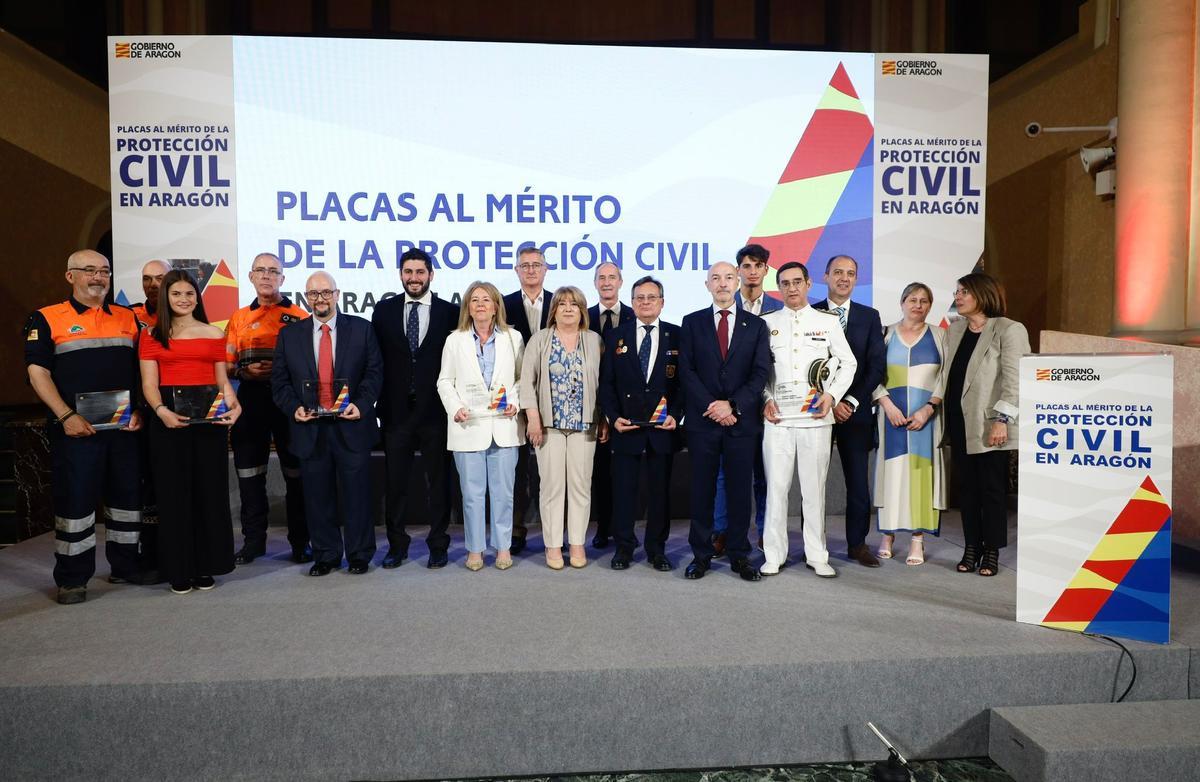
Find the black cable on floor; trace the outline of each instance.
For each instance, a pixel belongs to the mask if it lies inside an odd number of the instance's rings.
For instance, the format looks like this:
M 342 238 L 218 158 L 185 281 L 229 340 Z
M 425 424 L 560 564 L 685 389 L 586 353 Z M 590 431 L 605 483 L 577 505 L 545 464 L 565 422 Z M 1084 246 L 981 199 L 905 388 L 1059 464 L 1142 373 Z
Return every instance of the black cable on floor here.
M 1132 689 L 1137 677 L 1137 667 L 1133 655 L 1125 645 L 1111 637 L 1099 634 L 1083 633 L 1087 637 L 1105 640 L 1115 645 L 1121 649 L 1123 656 L 1128 657 L 1131 665 L 1132 675 L 1128 685 L 1119 697 L 1112 702 L 1118 703 L 1122 702 Z M 1119 660 L 1117 671 L 1118 675 L 1120 668 L 1120 662 Z

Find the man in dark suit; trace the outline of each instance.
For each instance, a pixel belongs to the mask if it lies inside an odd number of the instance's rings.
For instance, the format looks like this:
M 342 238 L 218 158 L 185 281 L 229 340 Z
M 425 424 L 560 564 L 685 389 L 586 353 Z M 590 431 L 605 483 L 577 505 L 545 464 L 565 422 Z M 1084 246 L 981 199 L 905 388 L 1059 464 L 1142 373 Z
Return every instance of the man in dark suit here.
M 291 451 L 300 460 L 306 510 L 314 561 L 310 576 L 323 576 L 340 567 L 344 550 L 351 574 L 365 574 L 376 548 L 370 501 L 369 457 L 379 435 L 375 407 L 382 385 L 382 359 L 372 326 L 367 320 L 337 312 L 337 284 L 327 272 L 316 272 L 307 279 L 305 295 L 312 309 L 312 318 L 282 328 L 277 339 L 271 378 L 274 403 L 291 418 Z M 336 398 L 333 379 L 346 379 L 349 404 L 343 410 Z M 335 416 L 318 416 L 313 408 L 342 410 Z M 343 512 L 343 531 L 339 531 L 337 515 L 339 505 Z
M 507 323 L 520 333 L 527 345 L 533 332 L 546 327 L 552 295 L 542 287 L 547 269 L 543 253 L 537 247 L 527 246 L 519 250 L 515 267 L 521 288 L 503 297 Z M 513 501 L 514 522 L 510 552 L 516 556 L 526 547 L 527 521 L 531 524 L 538 515 L 539 481 L 536 460 L 532 455 L 532 445 L 519 446 Z M 523 431 L 526 425 L 522 421 L 519 426 Z
M 846 517 L 846 533 L 849 558 L 867 567 L 879 567 L 879 561 L 866 544 L 871 508 L 868 474 L 869 455 L 874 446 L 876 423 L 871 411 L 872 392 L 884 381 L 886 373 L 886 354 L 880 315 L 874 308 L 850 301 L 857 279 L 857 262 L 849 256 L 841 255 L 829 258 L 823 279 L 828 287 L 828 298 L 813 305 L 838 316 L 848 342 L 858 363 L 853 380 L 844 398 L 833 410 L 835 421 L 833 434 L 844 474 L 847 498 Z
M 429 552 L 428 569 L 443 568 L 448 562 L 450 503 L 447 475 L 449 470 L 446 414 L 436 389 L 445 339 L 457 326 L 458 309 L 429 291 L 435 274 L 429 254 L 415 247 L 402 254 L 400 275 L 405 294 L 382 300 L 374 309 L 372 323 L 383 359 L 383 388 L 378 411 L 383 425 L 387 480 L 385 516 L 389 550 L 381 562 L 384 569 L 399 567 L 407 556 L 411 539 L 405 529 L 407 489 L 416 452 L 420 449 L 427 487 L 429 531 L 427 541 Z
M 714 306 L 687 315 L 682 322 L 680 371 L 685 401 L 688 447 L 692 462 L 690 543 L 695 557 L 684 574 L 690 579 L 703 578 L 715 553 L 712 542 L 713 511 L 716 477 L 723 459 L 728 503 L 726 550 L 732 569 L 747 581 L 759 581 L 762 575 L 751 563 L 748 535 L 750 492 L 755 450 L 761 449 L 762 423 L 762 392 L 771 366 L 766 325 L 762 319 L 748 314 L 734 303 L 737 275 L 733 265 L 722 261 L 709 268 L 706 281 Z
M 674 568 L 664 551 L 669 532 L 669 488 L 677 420 L 683 416 L 678 368 L 680 356 L 680 334 L 677 326 L 658 320 L 664 303 L 662 283 L 651 277 L 643 277 L 632 285 L 635 319 L 611 328 L 606 336 L 598 396 L 611 432 L 612 459 L 611 484 L 601 490 L 612 497 L 612 529 L 616 550 L 610 564 L 613 570 L 627 570 L 637 543 L 633 524 L 640 464 L 645 461 L 650 482 L 646 487 L 647 519 L 644 541 L 649 563 L 661 572 Z M 662 399 L 667 401 L 660 420 L 654 415 Z M 634 426 L 634 422 L 653 422 L 651 426 Z
M 623 280 L 620 268 L 615 264 L 606 262 L 598 265 L 594 275 L 594 283 L 598 296 L 598 303 L 588 309 L 589 327 L 604 339 L 619 325 L 634 321 L 634 310 L 620 302 L 619 295 Z M 608 442 L 596 444 L 592 477 L 592 516 L 596 522 L 596 532 L 591 544 L 599 550 L 608 546 L 613 507 L 613 495 L 611 477 L 611 437 Z

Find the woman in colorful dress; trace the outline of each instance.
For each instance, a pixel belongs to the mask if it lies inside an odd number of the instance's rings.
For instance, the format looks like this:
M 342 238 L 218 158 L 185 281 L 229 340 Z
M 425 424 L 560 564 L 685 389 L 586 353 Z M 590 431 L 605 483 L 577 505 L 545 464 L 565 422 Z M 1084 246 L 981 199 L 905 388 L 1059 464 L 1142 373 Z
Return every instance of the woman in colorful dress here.
M 940 443 L 942 436 L 942 419 L 936 413 L 943 394 L 941 369 L 945 354 L 944 331 L 925 322 L 934 301 L 930 287 L 915 281 L 905 288 L 901 297 L 902 319 L 886 329 L 887 371 L 885 382 L 872 397 L 878 405 L 879 446 L 877 450 L 874 495 L 878 511 L 878 529 L 883 537 L 877 555 L 882 559 L 892 558 L 896 532 L 911 533 L 911 543 L 905 564 L 918 566 L 924 562 L 924 533 L 939 535 L 940 511 L 946 508 L 945 464 Z
M 607 424 L 599 407 L 598 388 L 602 345 L 599 335 L 588 328 L 587 302 L 582 290 L 572 286 L 559 287 L 552 298 L 546 327 L 532 336 L 525 352 L 521 377 L 521 402 L 527 414 L 527 437 L 536 450 L 540 480 L 540 507 L 547 566 L 558 571 L 563 568 L 562 547 L 564 508 L 566 517 L 571 567 L 580 568 L 587 564 L 584 545 L 590 513 L 592 468 L 596 441 L 607 441 Z
M 159 513 L 158 549 L 160 570 L 176 595 L 215 587 L 214 576 L 226 574 L 234 569 L 233 536 L 228 487 L 228 429 L 242 412 L 226 374 L 224 331 L 208 323 L 199 287 L 188 272 L 174 269 L 165 275 L 160 287 L 157 324 L 140 339 L 139 350 L 144 399 L 155 415 L 150 428 L 150 449 Z M 221 394 L 226 410 L 212 423 L 188 423 L 188 419 L 176 411 L 175 389 L 200 386 L 214 389 L 198 395 L 206 397 Z

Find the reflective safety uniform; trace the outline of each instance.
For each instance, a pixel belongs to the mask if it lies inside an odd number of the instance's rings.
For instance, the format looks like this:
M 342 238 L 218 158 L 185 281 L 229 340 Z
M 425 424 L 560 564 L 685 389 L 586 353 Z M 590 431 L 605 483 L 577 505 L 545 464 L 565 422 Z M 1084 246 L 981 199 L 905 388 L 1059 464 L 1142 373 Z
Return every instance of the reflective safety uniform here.
M 299 461 L 289 452 L 289 416 L 277 408 L 272 399 L 269 380 L 259 381 L 242 378 L 237 392 L 243 413 L 232 428 L 231 437 L 241 501 L 240 517 L 245 547 L 260 554 L 265 548 L 269 508 L 266 486 L 270 447 L 273 438 L 285 481 L 288 539 L 293 549 L 304 549 L 309 541 L 300 477 Z M 308 318 L 308 313 L 285 297 L 277 304 L 261 305 L 257 300 L 233 313 L 226 327 L 227 361 L 235 365 L 237 376 L 241 377 L 240 369 L 247 364 L 271 359 L 279 331 L 287 325 Z
M 124 430 L 106 430 L 87 437 L 69 438 L 52 418 L 48 426 L 51 453 L 56 545 L 55 581 L 58 586 L 84 586 L 95 572 L 96 512 L 100 506 L 105 522 L 106 555 L 114 577 L 137 578 L 137 556 L 141 527 L 139 438 Z M 29 316 L 24 331 L 25 363 L 48 369 L 63 401 L 74 409 L 77 393 L 128 390 L 136 400 L 140 386 L 136 349 L 139 327 L 132 310 L 116 304 L 90 308 L 71 297 L 66 301 L 40 309 Z
M 157 324 L 157 314 L 149 312 L 145 303 L 133 304 L 130 308 L 134 313 L 139 323 L 147 329 L 151 329 Z
M 767 484 L 767 503 L 763 539 L 764 557 L 763 573 L 775 573 L 786 560 L 788 551 L 788 502 L 793 476 L 797 476 L 802 494 L 804 551 L 807 563 L 813 565 L 829 563 L 825 538 L 825 487 L 831 451 L 833 417 L 831 405 L 829 414 L 819 419 L 811 417 L 787 418 L 776 424 L 764 420 L 763 455 Z M 797 311 L 786 307 L 762 316 L 768 327 L 772 364 L 763 400 L 771 400 L 782 383 L 801 383 L 807 391 L 809 367 L 814 361 L 836 357 L 840 364 L 825 382 L 824 391 L 832 395 L 834 406 L 842 399 L 853 379 L 857 363 L 836 315 L 807 306 Z
M 140 566 L 143 571 L 157 570 L 158 513 L 152 473 L 152 463 L 149 457 L 149 425 L 137 433 L 142 463 L 142 478 L 141 482 L 142 500 L 142 523 L 139 558 Z M 144 302 L 130 306 L 139 322 L 147 332 L 157 324 L 157 314 L 149 312 Z M 154 412 L 143 408 L 144 420 L 148 422 Z

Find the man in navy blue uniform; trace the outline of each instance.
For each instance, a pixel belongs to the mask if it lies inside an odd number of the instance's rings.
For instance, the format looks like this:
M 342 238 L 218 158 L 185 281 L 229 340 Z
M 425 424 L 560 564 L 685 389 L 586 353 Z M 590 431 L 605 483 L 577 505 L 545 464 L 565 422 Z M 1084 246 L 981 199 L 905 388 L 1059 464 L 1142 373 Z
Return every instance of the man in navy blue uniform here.
M 866 567 L 879 567 L 880 563 L 865 542 L 869 528 L 871 504 L 868 476 L 869 453 L 873 450 L 876 427 L 871 408 L 872 392 L 884 381 L 886 373 L 886 354 L 880 315 L 874 308 L 850 301 L 857 279 L 858 263 L 850 256 L 840 255 L 829 258 L 824 277 L 828 290 L 828 298 L 813 305 L 837 315 L 847 340 L 858 363 L 852 383 L 842 400 L 833 409 L 835 421 L 833 434 L 843 471 L 846 489 L 846 530 L 848 557 Z
M 638 543 L 633 525 L 639 472 L 643 460 L 647 466 L 647 520 L 644 543 L 649 563 L 657 570 L 666 572 L 674 568 L 664 551 L 669 532 L 669 487 L 677 421 L 683 416 L 679 374 L 680 346 L 680 327 L 659 320 L 664 301 L 662 284 L 651 277 L 643 277 L 633 284 L 632 297 L 636 318 L 611 328 L 605 338 L 605 350 L 601 365 L 599 399 L 610 429 L 612 483 L 603 490 L 611 492 L 613 509 L 611 529 L 616 549 L 610 564 L 613 570 L 627 570 Z
M 337 312 L 337 284 L 327 272 L 315 272 L 306 283 L 305 296 L 312 309 L 312 317 L 281 329 L 276 344 L 271 380 L 274 403 L 291 418 L 291 451 L 300 460 L 306 510 L 314 562 L 308 574 L 321 577 L 340 567 L 345 552 L 351 574 L 366 574 L 376 547 L 370 501 L 371 493 L 369 467 L 370 453 L 379 438 L 375 407 L 381 391 L 383 371 L 381 354 L 369 320 Z M 349 406 L 336 417 L 317 417 L 314 407 L 334 408 L 334 379 L 345 379 L 348 390 Z M 337 516 L 339 506 L 344 514 L 340 530 Z
M 695 557 L 684 574 L 690 579 L 703 578 L 715 553 L 712 541 L 713 512 L 716 476 L 724 460 L 728 514 L 726 549 L 733 570 L 747 581 L 759 581 L 762 575 L 750 562 L 748 532 L 751 484 L 755 452 L 761 448 L 762 424 L 762 393 L 770 368 L 767 328 L 762 319 L 749 314 L 736 305 L 734 295 L 739 282 L 734 265 L 722 261 L 709 268 L 706 283 L 714 305 L 686 316 L 682 322 L 680 371 L 685 399 L 687 438 L 692 467 L 690 543 Z

